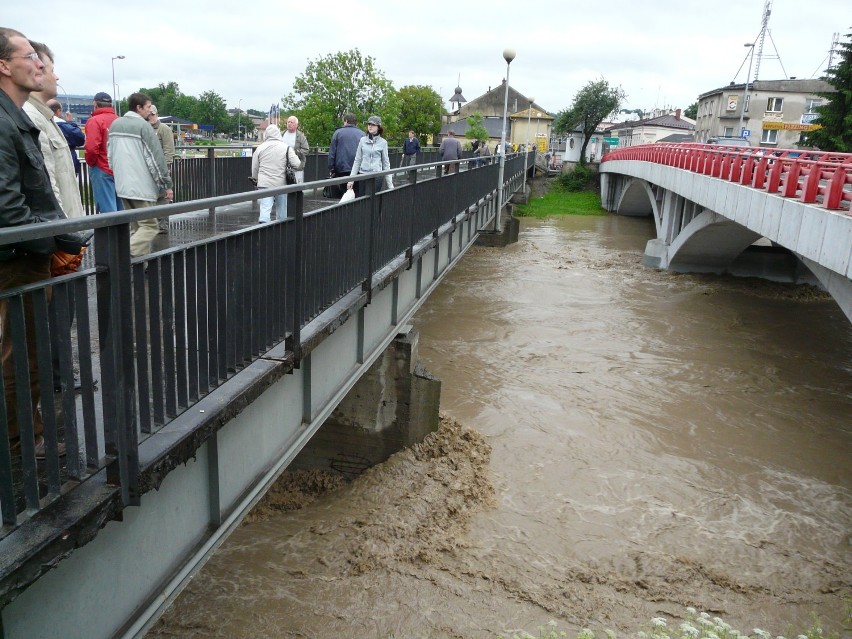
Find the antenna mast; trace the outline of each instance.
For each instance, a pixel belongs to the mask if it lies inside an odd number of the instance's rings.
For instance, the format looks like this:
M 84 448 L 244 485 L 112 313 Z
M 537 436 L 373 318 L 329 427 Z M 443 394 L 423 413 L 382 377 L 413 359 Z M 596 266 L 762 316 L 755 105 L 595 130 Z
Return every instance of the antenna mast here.
M 832 68 L 835 51 L 839 50 L 839 39 L 840 35 L 839 32 L 835 32 L 833 35 L 831 47 L 829 51 L 828 60 L 828 64 L 827 68 L 830 69 Z
M 758 39 L 759 41 L 754 73 L 754 81 L 758 81 L 760 65 L 763 55 L 764 46 L 766 34 L 768 30 L 768 24 L 771 13 L 771 9 L 773 0 L 766 0 L 762 18 L 761 30 Z

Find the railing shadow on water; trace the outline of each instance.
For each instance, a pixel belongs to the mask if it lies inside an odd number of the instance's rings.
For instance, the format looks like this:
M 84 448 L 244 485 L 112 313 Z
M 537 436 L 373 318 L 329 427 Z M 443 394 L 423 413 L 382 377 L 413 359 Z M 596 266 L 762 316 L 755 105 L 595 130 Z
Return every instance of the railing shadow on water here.
M 497 163 L 443 176 L 445 162 L 387 171 L 408 182 L 398 188 L 373 194 L 374 180 L 367 178 L 368 195 L 345 204 L 336 203 L 305 213 L 305 192 L 350 180 L 345 178 L 235 194 L 139 210 L 106 214 L 0 231 L 0 246 L 72 231 L 95 232 L 86 262 L 95 265 L 79 272 L 0 292 L 0 301 L 9 308 L 5 339 L 13 345 L 14 389 L 30 389 L 27 333 L 33 334 L 47 459 L 36 460 L 34 406 L 29 392 L 12 393 L 19 418 L 20 448 L 11 448 L 5 394 L 0 392 L 0 541 L 51 504 L 69 498 L 92 477 L 105 473 L 105 483 L 121 489 L 121 505 L 138 505 L 141 498 L 139 444 L 274 347 L 284 345 L 295 366 L 302 354 L 301 331 L 325 310 L 356 288 L 371 293 L 375 274 L 392 261 L 413 255 L 418 245 L 438 238 L 439 230 L 493 201 L 498 175 Z M 287 194 L 289 218 L 210 237 L 132 259 L 128 250 L 132 222 L 255 201 L 262 195 Z M 504 190 L 518 189 L 526 156 L 519 155 L 506 160 Z M 244 165 L 231 171 L 234 180 L 245 179 Z M 54 393 L 54 366 L 59 371 L 58 392 Z M 64 440 L 67 456 L 59 456 L 59 440 Z M 74 376 L 78 374 L 82 389 L 74 392 Z M 526 168 L 534 167 L 534 154 L 528 155 Z

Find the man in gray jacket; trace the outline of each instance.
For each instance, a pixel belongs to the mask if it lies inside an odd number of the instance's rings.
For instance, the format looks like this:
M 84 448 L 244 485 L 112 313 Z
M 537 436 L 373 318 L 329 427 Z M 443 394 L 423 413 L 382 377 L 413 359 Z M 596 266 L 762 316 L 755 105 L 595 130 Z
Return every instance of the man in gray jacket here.
M 116 194 L 120 197 L 126 210 L 153 207 L 162 193 L 167 203 L 173 200 L 172 180 L 168 172 L 163 151 L 156 134 L 147 120 L 151 109 L 151 98 L 143 93 L 132 93 L 128 99 L 128 110 L 123 117 L 116 119 L 110 127 L 107 145 L 109 163 L 115 175 Z M 156 217 L 131 223 L 130 252 L 134 258 L 150 252 L 152 242 L 159 231 Z

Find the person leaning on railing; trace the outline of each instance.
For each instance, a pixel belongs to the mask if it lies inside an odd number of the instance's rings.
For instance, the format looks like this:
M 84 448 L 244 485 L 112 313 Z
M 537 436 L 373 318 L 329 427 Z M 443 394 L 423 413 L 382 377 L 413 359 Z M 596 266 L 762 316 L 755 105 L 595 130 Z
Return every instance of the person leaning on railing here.
M 43 90 L 45 79 L 45 65 L 24 35 L 12 29 L 0 28 L 0 228 L 22 227 L 66 218 L 53 191 L 39 144 L 39 130 L 21 109 L 31 92 Z M 60 247 L 65 253 L 80 254 L 83 242 L 74 233 L 0 245 L 0 292 L 51 278 L 51 257 Z M 0 303 L 0 338 L 8 436 L 13 450 L 20 445 L 13 349 L 13 337 L 8 315 L 8 301 L 4 298 Z M 26 294 L 23 299 L 30 386 L 29 400 L 32 411 L 37 458 L 44 455 L 43 425 L 38 407 L 40 392 L 32 295 Z

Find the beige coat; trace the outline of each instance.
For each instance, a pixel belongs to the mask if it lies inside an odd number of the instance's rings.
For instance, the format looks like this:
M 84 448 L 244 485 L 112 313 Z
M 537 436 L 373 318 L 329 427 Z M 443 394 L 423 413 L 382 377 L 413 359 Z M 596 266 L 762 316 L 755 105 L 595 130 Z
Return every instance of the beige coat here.
M 35 96 L 30 95 L 23 108 L 26 113 L 32 121 L 40 130 L 39 141 L 54 193 L 63 211 L 68 218 L 81 217 L 85 214 L 83 207 L 76 175 L 68 144 L 63 134 L 53 119 L 53 112 Z
M 153 126 L 164 153 L 167 167 L 170 173 L 175 156 L 175 143 L 171 128 L 158 120 Z
M 252 177 L 257 180 L 257 186 L 263 188 L 272 188 L 286 185 L 286 177 L 285 172 L 288 159 L 291 168 L 295 171 L 302 169 L 303 165 L 294 149 L 283 142 L 280 130 L 276 125 L 270 125 L 267 129 L 264 142 L 255 149 L 252 158 Z

